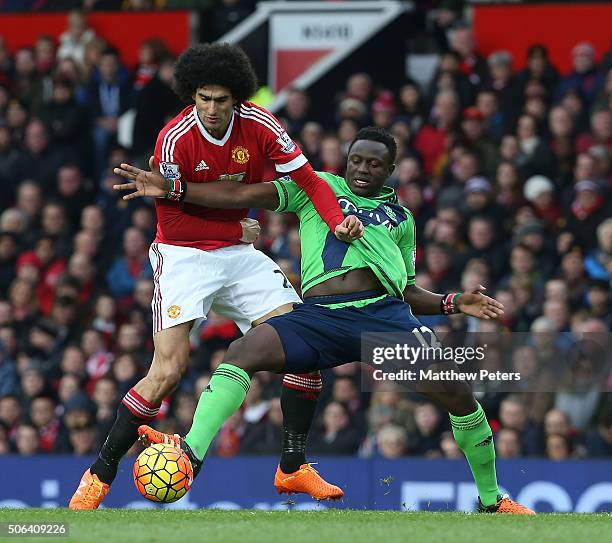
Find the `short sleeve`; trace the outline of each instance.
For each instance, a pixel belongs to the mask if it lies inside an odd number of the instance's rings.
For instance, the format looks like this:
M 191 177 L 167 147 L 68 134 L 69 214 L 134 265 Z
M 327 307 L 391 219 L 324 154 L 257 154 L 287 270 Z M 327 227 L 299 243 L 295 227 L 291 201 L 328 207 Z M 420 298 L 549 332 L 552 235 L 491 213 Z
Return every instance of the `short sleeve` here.
M 416 229 L 414 220 L 411 214 L 408 214 L 407 220 L 402 223 L 403 230 L 397 243 L 401 253 L 404 262 L 407 275 L 407 285 L 414 285 L 416 272 L 415 270 L 416 258 Z
M 288 177 L 284 177 L 273 182 L 278 192 L 279 200 L 279 205 L 275 211 L 280 212 L 290 212 L 299 213 L 302 209 L 309 201 L 308 197 L 300 187 L 292 180 Z
M 180 140 L 172 145 L 168 145 L 173 133 L 172 128 L 167 127 L 158 134 L 154 155 L 155 161 L 159 168 L 161 173 L 166 179 L 171 181 L 180 179 L 185 170 L 185 164 L 182 158 L 181 148 L 179 144 Z
M 297 169 L 307 163 L 307 160 L 299 147 L 287 133 L 279 121 L 271 113 L 264 109 L 247 102 L 243 102 L 240 109 L 241 116 L 257 122 L 259 129 L 258 137 L 262 143 L 262 147 L 266 155 L 275 165 L 276 171 L 284 175 Z

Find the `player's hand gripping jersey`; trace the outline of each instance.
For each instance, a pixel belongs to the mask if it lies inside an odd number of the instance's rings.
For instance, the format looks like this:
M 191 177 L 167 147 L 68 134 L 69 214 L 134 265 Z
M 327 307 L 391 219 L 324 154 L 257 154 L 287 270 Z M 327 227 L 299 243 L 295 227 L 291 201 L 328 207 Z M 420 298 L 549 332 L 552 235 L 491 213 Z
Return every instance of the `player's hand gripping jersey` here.
M 242 183 L 254 183 L 273 180 L 301 167 L 308 162 L 299 148 L 290 138 L 276 119 L 267 111 L 249 102 L 243 102 L 236 107 L 225 136 L 219 141 L 204 129 L 193 105 L 187 107 L 160 131 L 155 150 L 155 159 L 163 176 L 171 180 L 182 178 L 191 182 L 200 183 L 221 180 L 229 180 Z M 232 239 L 229 230 L 237 233 L 239 226 L 238 221 L 247 215 L 247 209 L 217 209 L 157 199 L 156 203 L 158 222 L 156 242 L 209 250 L 237 244 L 240 234 L 235 237 L 235 241 L 219 241 Z M 208 231 L 206 221 L 227 221 L 228 235 L 212 237 Z
M 409 210 L 397 203 L 396 191 L 385 186 L 378 197 L 361 197 L 352 192 L 343 178 L 329 173 L 317 172 L 332 188 L 345 215 L 356 215 L 364 225 L 365 229 L 363 237 L 349 244 L 339 241 L 329 230 L 316 211 L 304 192 L 289 177 L 275 181 L 280 203 L 277 212 L 295 212 L 300 220 L 302 293 L 306 293 L 312 287 L 332 277 L 344 274 L 351 270 L 359 268 L 370 268 L 391 296 L 402 299 L 405 286 L 415 284 L 415 253 L 416 245 L 415 222 Z

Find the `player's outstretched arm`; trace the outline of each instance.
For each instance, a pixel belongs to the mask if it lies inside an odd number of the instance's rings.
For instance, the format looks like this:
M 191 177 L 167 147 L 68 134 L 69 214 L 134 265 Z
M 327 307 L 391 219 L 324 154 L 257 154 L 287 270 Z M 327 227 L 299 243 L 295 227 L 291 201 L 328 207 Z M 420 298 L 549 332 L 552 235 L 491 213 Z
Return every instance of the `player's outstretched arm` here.
M 261 208 L 271 210 L 277 209 L 279 205 L 278 191 L 272 183 L 266 183 L 244 184 L 233 181 L 216 181 L 208 183 L 187 183 L 187 192 L 185 201 L 191 203 L 209 207 L 224 208 Z
M 486 288 L 480 284 L 478 287 L 469 292 L 461 293 L 457 293 L 451 302 L 458 311 L 485 320 L 496 319 L 504 313 L 502 304 L 496 300 L 484 294 Z M 404 291 L 404 299 L 411 307 L 414 313 L 420 315 L 430 315 L 443 313 L 442 307 L 444 301 L 447 296 L 433 293 L 415 285 L 409 285 Z
M 179 200 L 208 207 L 225 208 L 246 208 L 253 207 L 273 210 L 277 208 L 279 204 L 278 192 L 272 183 L 243 184 L 230 181 L 220 181 L 205 183 L 192 183 L 180 180 L 181 185 L 180 190 L 185 192 Z M 168 180 L 161 174 L 152 156 L 149 161 L 150 172 L 125 163 L 114 169 L 114 173 L 133 182 L 125 184 L 114 185 L 114 190 L 125 191 L 134 191 L 122 197 L 124 200 L 145 197 L 176 199 L 177 191 L 176 182 Z
M 362 237 L 364 233 L 364 227 L 360 220 L 356 217 L 344 217 L 335 195 L 331 188 L 323 179 L 318 176 L 309 163 L 307 163 L 289 174 L 298 186 L 305 192 L 320 216 L 326 223 L 330 229 L 339 240 L 349 243 Z

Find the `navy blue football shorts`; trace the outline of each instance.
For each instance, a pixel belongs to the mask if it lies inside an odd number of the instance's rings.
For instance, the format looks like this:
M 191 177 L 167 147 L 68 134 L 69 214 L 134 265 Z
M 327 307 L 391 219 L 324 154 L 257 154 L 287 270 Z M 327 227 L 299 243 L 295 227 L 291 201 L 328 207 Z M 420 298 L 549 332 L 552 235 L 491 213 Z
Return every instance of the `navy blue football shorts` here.
M 271 318 L 265 322 L 274 327 L 280 337 L 285 355 L 285 367 L 283 372 L 292 373 L 307 373 L 361 360 L 362 334 L 367 333 L 386 333 L 410 336 L 416 341 L 411 331 L 422 326 L 412 313 L 408 304 L 403 301 L 388 295 L 381 299 L 362 307 L 328 308 L 321 304 L 335 304 L 378 297 L 385 293 L 378 290 L 345 295 L 308 297 L 300 304 L 294 304 L 292 312 Z

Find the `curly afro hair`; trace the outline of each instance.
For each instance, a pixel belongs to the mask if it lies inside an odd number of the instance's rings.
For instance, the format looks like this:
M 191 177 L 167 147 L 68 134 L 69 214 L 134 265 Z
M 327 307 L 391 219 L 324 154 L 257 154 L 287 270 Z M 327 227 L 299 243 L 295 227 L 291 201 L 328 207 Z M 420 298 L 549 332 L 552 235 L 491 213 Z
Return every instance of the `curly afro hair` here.
M 216 43 L 214 44 L 201 44 L 190 47 L 179 58 L 175 66 L 175 90 L 178 96 L 185 102 L 190 102 L 197 89 L 207 85 L 217 85 L 225 87 L 230 90 L 233 98 L 240 102 L 246 100 L 257 91 L 257 78 L 250 61 L 245 53 L 240 47 L 226 43 Z

